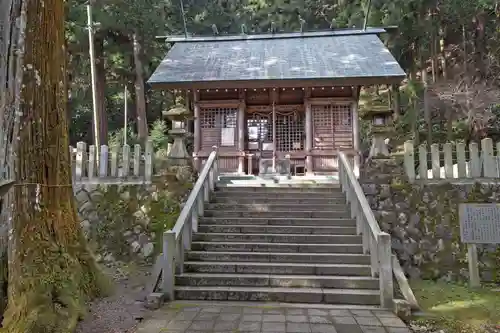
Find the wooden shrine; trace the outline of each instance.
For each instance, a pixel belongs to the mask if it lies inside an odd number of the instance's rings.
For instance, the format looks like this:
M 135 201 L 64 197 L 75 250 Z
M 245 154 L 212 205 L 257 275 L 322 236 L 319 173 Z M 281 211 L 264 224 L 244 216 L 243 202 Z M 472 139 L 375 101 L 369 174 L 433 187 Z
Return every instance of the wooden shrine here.
M 173 45 L 148 82 L 154 89 L 174 90 L 187 96 L 188 106 L 193 113 L 194 157 L 198 168 L 212 151 L 212 146 L 217 146 L 220 153 L 219 167 L 222 172 L 244 174 L 270 173 L 295 174 L 328 174 L 337 170 L 337 153 L 340 149 L 353 157 L 355 164 L 359 155 L 359 131 L 357 106 L 361 86 L 380 84 L 399 84 L 406 74 L 378 37 L 384 29 L 368 29 L 275 34 L 201 37 L 167 37 L 166 41 Z

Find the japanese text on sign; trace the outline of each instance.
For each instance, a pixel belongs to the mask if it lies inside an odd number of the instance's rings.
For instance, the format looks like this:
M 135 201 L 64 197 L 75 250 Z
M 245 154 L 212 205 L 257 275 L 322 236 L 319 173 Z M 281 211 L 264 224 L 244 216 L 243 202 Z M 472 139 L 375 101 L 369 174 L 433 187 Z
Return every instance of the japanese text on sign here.
M 459 215 L 461 238 L 462 243 L 490 244 L 500 244 L 500 204 L 459 204 Z

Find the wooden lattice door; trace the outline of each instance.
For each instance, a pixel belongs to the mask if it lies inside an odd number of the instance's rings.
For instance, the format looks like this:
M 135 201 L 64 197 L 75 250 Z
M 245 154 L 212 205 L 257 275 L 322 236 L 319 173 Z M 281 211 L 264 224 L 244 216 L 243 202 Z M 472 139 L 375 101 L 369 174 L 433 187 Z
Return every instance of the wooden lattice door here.
M 304 117 L 303 113 L 296 111 L 291 111 L 289 112 L 277 112 L 276 117 L 276 150 L 279 152 L 286 152 L 299 151 L 304 149 L 304 140 L 305 134 Z
M 238 108 L 203 108 L 201 111 L 201 129 L 202 133 L 201 144 L 202 150 L 211 150 L 213 146 L 222 147 L 232 147 L 236 150 L 237 134 L 237 116 Z
M 351 149 L 353 145 L 352 116 L 350 104 L 332 104 L 328 105 L 312 105 L 314 136 L 313 145 L 313 149 L 324 150 Z

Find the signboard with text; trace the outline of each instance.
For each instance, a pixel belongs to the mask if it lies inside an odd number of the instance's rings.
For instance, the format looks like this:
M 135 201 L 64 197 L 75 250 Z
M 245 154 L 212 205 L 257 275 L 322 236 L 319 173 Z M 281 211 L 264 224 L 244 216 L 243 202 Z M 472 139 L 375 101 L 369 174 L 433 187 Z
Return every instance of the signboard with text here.
M 459 220 L 460 224 L 461 240 L 463 243 L 474 244 L 500 244 L 500 204 L 492 203 L 482 204 L 470 203 L 459 204 Z

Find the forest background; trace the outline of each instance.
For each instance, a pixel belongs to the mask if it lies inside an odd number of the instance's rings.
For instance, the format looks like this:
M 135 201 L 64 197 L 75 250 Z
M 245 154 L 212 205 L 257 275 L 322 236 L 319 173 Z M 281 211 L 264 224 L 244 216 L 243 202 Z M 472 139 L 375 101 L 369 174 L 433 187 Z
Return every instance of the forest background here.
M 390 1 L 372 0 L 367 20 L 368 26 L 398 26 L 398 31 L 382 37 L 408 75 L 408 79 L 401 87 L 397 102 L 395 142 L 411 139 L 416 143 L 437 143 L 455 140 L 468 140 L 500 136 L 500 0 L 394 0 Z M 122 142 L 124 121 L 124 87 L 130 92 L 127 102 L 128 112 L 129 144 L 150 134 L 157 149 L 167 144 L 167 124 L 161 120 L 161 112 L 172 106 L 176 97 L 168 92 L 151 90 L 145 83 L 170 46 L 154 37 L 158 35 L 184 34 L 183 22 L 179 0 L 109 0 L 94 2 L 96 75 L 97 79 L 97 108 L 100 121 L 100 143 L 118 144 Z M 303 23 L 305 31 L 363 27 L 368 0 L 183 0 L 187 31 L 194 35 L 212 35 L 214 23 L 220 34 L 239 34 L 244 24 L 247 33 L 264 33 L 273 29 L 284 32 L 298 31 Z M 85 0 L 69 0 L 67 4 L 68 75 L 69 81 L 70 142 L 74 144 L 78 141 L 93 142 L 92 115 L 92 100 L 86 4 Z M 365 91 L 365 95 L 389 103 L 389 89 L 377 87 Z M 362 135 L 362 146 L 366 150 L 369 130 L 365 123 Z

